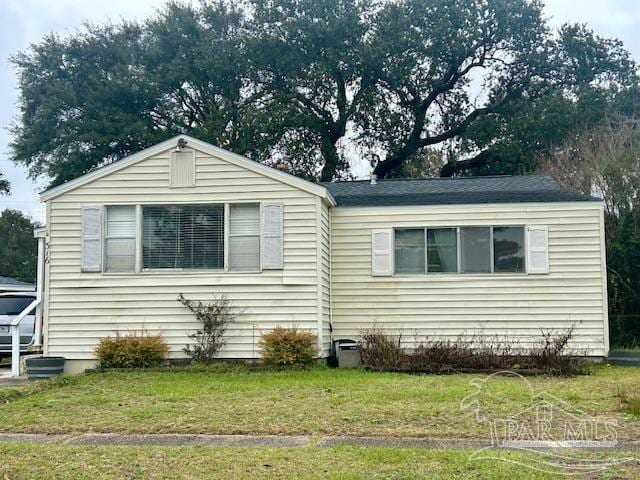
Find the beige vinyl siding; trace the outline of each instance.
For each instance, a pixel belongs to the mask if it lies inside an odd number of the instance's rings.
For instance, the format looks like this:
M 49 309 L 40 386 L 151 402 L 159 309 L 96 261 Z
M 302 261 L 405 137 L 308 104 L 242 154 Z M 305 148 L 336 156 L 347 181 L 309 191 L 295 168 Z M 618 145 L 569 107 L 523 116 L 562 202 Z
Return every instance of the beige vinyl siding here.
M 599 356 L 606 355 L 607 343 L 605 279 L 603 275 L 603 247 L 601 228 L 601 205 L 594 201 L 582 204 L 533 204 L 336 208 L 332 210 L 331 231 L 332 318 L 335 338 L 354 338 L 363 329 L 376 325 L 393 334 L 401 334 L 406 346 L 431 338 L 455 339 L 476 334 L 505 337 L 523 344 L 540 337 L 541 329 L 564 330 L 575 324 L 573 347 L 589 355 Z M 459 274 L 404 275 L 377 277 L 371 276 L 371 230 L 381 228 L 500 225 L 528 225 L 548 225 L 550 274 L 546 275 L 502 274 L 463 275 Z
M 328 206 L 320 201 L 319 224 L 319 235 L 318 239 L 319 245 L 319 273 L 320 313 L 321 315 L 320 330 L 322 334 L 321 345 L 322 356 L 327 356 L 330 352 L 331 330 L 330 332 L 331 318 L 330 263 L 330 212 Z
M 226 358 L 250 358 L 259 355 L 257 343 L 261 334 L 277 326 L 296 326 L 318 333 L 318 261 L 316 241 L 317 196 L 200 151 L 196 151 L 196 186 L 183 188 L 169 187 L 169 160 L 171 149 L 74 188 L 48 201 L 49 249 L 46 354 L 62 355 L 70 359 L 92 359 L 94 348 L 99 338 L 120 332 L 139 331 L 161 332 L 170 345 L 172 357 L 183 357 L 182 349 L 188 341 L 187 334 L 199 327 L 192 315 L 175 300 L 181 292 L 188 298 L 206 300 L 214 293 L 225 293 L 236 306 L 245 311 L 228 330 L 227 343 L 220 356 Z M 85 273 L 80 272 L 81 205 L 210 203 L 279 201 L 284 204 L 284 269 L 252 273 L 226 273 L 218 271 L 172 271 L 117 274 Z

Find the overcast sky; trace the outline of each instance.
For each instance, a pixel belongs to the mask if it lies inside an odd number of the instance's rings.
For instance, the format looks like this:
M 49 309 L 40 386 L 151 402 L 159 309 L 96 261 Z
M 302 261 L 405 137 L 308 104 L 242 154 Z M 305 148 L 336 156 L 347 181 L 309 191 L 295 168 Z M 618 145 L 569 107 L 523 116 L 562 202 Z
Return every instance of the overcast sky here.
M 17 118 L 17 86 L 15 73 L 8 61 L 8 56 L 26 48 L 30 43 L 38 41 L 46 34 L 52 31 L 62 34 L 71 34 L 81 27 L 82 22 L 87 20 L 93 23 L 100 23 L 110 20 L 116 23 L 120 18 L 133 19 L 142 19 L 150 15 L 163 4 L 164 0 L 0 0 L 0 80 L 0 169 L 12 184 L 12 195 L 0 198 L 0 211 L 7 207 L 21 210 L 39 221 L 44 221 L 44 208 L 39 202 L 37 194 L 46 183 L 46 178 L 35 182 L 27 178 L 23 168 L 14 166 L 8 158 L 8 146 L 10 139 L 7 126 Z M 580 22 L 588 24 L 600 35 L 620 38 L 637 61 L 640 57 L 640 1 L 633 0 L 547 0 L 546 13 L 554 27 L 566 22 Z

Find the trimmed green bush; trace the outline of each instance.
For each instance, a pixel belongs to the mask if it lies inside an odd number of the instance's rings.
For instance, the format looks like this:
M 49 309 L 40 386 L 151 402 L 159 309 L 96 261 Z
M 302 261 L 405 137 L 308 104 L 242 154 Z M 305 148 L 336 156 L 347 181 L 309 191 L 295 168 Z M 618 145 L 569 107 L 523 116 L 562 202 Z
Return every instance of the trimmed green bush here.
M 130 334 L 122 336 L 118 334 L 114 337 L 107 337 L 100 339 L 95 351 L 99 364 L 100 368 L 142 368 L 155 367 L 160 365 L 164 362 L 169 350 L 168 345 L 161 335 L 152 335 L 145 333 L 139 334 Z
M 291 328 L 277 327 L 271 331 L 266 333 L 261 336 L 260 345 L 264 364 L 268 366 L 280 367 L 298 365 L 307 365 L 313 362 L 317 355 L 317 337 L 312 333 L 301 331 L 296 328 Z

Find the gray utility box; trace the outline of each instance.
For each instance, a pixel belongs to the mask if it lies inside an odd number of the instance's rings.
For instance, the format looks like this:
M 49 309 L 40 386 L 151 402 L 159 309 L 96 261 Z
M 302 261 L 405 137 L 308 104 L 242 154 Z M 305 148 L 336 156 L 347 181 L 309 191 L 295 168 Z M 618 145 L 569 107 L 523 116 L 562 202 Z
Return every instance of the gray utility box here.
M 361 364 L 361 357 L 359 344 L 355 340 L 341 339 L 335 341 L 334 344 L 338 366 L 340 368 L 358 368 Z

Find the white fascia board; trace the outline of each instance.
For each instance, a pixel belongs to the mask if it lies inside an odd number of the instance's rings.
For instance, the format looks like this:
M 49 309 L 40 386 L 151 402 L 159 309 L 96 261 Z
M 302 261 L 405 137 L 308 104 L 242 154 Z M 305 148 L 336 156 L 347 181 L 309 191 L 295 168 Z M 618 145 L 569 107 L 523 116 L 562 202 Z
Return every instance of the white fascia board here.
M 171 148 L 172 145 L 177 144 L 177 140 L 183 136 L 177 136 L 172 138 L 131 155 L 78 177 L 65 183 L 44 191 L 40 193 L 40 200 L 45 202 L 73 189 L 126 167 L 137 162 Z
M 326 188 L 248 159 L 247 158 L 186 135 L 179 135 L 174 137 L 88 173 L 70 181 L 40 193 L 40 200 L 45 202 L 73 189 L 124 168 L 137 162 L 162 152 L 175 146 L 179 139 L 184 139 L 188 146 L 192 146 L 197 150 L 216 156 L 228 162 L 282 182 L 325 199 L 334 207 L 336 202 Z
M 335 201 L 329 192 L 325 187 L 316 184 L 287 173 L 251 160 L 245 157 L 194 138 L 183 135 L 182 137 L 187 140 L 188 144 L 195 145 L 197 149 L 215 156 L 241 167 L 274 179 L 299 189 L 316 195 L 322 198 L 328 198 L 335 206 Z
M 468 207 L 474 209 L 491 207 L 492 208 L 517 208 L 522 209 L 542 207 L 565 207 L 569 206 L 587 209 L 591 209 L 595 208 L 602 209 L 605 202 L 586 200 L 588 201 L 575 201 L 533 202 L 477 203 L 439 204 L 391 205 L 345 205 L 347 206 L 340 205 L 335 208 L 340 210 L 355 209 L 396 210 L 425 209 L 447 209 L 464 208 Z

